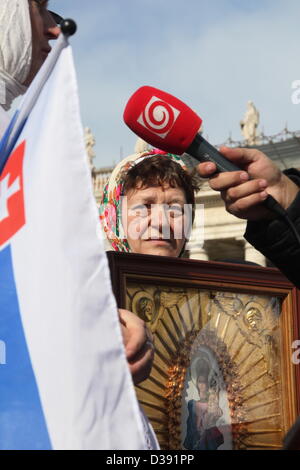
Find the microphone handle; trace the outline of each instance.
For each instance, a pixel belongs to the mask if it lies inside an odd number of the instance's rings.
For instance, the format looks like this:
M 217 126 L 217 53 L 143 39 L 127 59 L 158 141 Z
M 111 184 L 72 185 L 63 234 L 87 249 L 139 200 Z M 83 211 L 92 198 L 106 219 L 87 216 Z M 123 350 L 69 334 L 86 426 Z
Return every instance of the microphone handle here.
M 221 154 L 217 149 L 208 142 L 198 133 L 189 147 L 186 152 L 197 159 L 200 163 L 207 162 L 211 162 L 216 164 L 218 172 L 222 172 L 241 171 L 241 169 L 232 163 L 223 156 Z
M 216 164 L 218 172 L 224 172 L 243 171 L 242 169 L 232 163 L 228 160 L 213 146 L 208 142 L 198 133 L 194 139 L 192 143 L 186 151 L 190 155 L 197 159 L 200 163 L 207 162 L 211 162 Z M 286 217 L 286 212 L 278 202 L 270 195 L 269 195 L 263 203 L 267 208 L 278 215 L 282 217 Z

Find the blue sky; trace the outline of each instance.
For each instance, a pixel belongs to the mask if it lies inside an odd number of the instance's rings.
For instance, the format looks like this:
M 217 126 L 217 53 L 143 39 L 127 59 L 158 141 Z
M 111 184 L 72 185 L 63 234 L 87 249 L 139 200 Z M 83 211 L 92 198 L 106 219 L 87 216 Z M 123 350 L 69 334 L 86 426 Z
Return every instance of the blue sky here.
M 119 161 L 121 153 L 124 157 L 133 152 L 136 138 L 123 122 L 122 117 L 125 104 L 133 92 L 142 85 L 151 85 L 169 92 L 186 102 L 204 119 L 204 134 L 214 145 L 224 142 L 231 132 L 234 139 L 241 140 L 239 124 L 246 110 L 247 101 L 252 100 L 260 112 L 261 118 L 260 127 L 268 135 L 281 131 L 287 122 L 291 130 L 300 130 L 300 105 L 291 104 L 292 82 L 300 78 L 300 32 L 299 28 L 300 4 L 298 0 L 88 0 L 50 0 L 49 7 L 64 16 L 73 18 L 78 23 L 78 31 L 71 41 L 73 48 L 79 84 L 83 123 L 92 129 L 96 139 L 96 166 L 109 166 Z

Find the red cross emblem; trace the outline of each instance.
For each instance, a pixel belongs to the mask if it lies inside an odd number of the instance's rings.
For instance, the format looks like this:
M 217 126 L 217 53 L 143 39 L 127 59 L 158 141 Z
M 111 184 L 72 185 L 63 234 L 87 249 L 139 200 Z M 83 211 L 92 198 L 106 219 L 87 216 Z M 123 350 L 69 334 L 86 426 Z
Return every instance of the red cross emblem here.
M 9 241 L 20 229 L 25 223 L 24 197 L 23 194 L 23 162 L 25 150 L 25 141 L 23 141 L 14 151 L 7 162 L 3 172 L 0 177 L 0 247 Z

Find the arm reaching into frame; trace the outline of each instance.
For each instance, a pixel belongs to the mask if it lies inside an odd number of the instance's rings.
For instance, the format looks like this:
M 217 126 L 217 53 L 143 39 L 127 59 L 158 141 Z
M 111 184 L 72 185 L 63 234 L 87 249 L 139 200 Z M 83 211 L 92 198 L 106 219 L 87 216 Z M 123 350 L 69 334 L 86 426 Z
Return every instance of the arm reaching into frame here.
M 210 178 L 210 185 L 212 189 L 221 192 L 221 196 L 224 201 L 227 211 L 239 218 L 250 220 L 261 220 L 267 218 L 275 218 L 276 216 L 263 206 L 262 202 L 266 199 L 269 194 L 275 198 L 284 209 L 287 209 L 295 199 L 300 189 L 290 178 L 280 171 L 278 167 L 263 153 L 256 149 L 238 148 L 232 149 L 222 146 L 221 151 L 226 158 L 245 170 L 238 172 L 227 172 L 215 174 L 216 166 L 212 163 L 201 163 L 198 167 L 200 176 Z
M 298 267 L 300 263 L 300 247 L 291 229 L 286 222 L 267 209 L 262 203 L 270 193 L 287 212 L 296 229 L 300 234 L 300 171 L 293 169 L 282 171 L 263 153 L 254 149 L 241 148 L 231 149 L 224 147 L 220 150 L 225 157 L 244 170 L 237 172 L 226 172 L 216 174 L 216 166 L 212 163 L 203 163 L 198 166 L 198 171 L 201 177 L 210 179 L 210 188 L 220 192 L 227 211 L 237 217 L 248 221 L 244 238 L 250 243 L 283 272 L 290 281 L 300 288 L 300 271 Z

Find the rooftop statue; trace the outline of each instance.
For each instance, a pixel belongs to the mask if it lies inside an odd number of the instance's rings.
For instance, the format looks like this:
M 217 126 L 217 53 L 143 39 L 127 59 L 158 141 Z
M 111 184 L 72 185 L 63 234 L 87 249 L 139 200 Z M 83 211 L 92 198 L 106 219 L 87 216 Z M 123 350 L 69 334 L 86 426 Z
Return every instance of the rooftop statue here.
M 259 122 L 259 117 L 260 119 L 259 113 L 252 101 L 248 101 L 247 106 L 247 110 L 245 114 L 244 118 L 240 123 L 242 133 L 244 137 L 245 142 L 249 145 L 258 145 L 259 143 L 258 138 L 258 134 L 257 130 Z
M 92 133 L 90 128 L 85 128 L 84 133 L 85 142 L 86 150 L 90 167 L 91 171 L 94 169 L 93 161 L 96 155 L 95 154 L 94 148 L 96 141 L 95 143 L 95 139 Z

